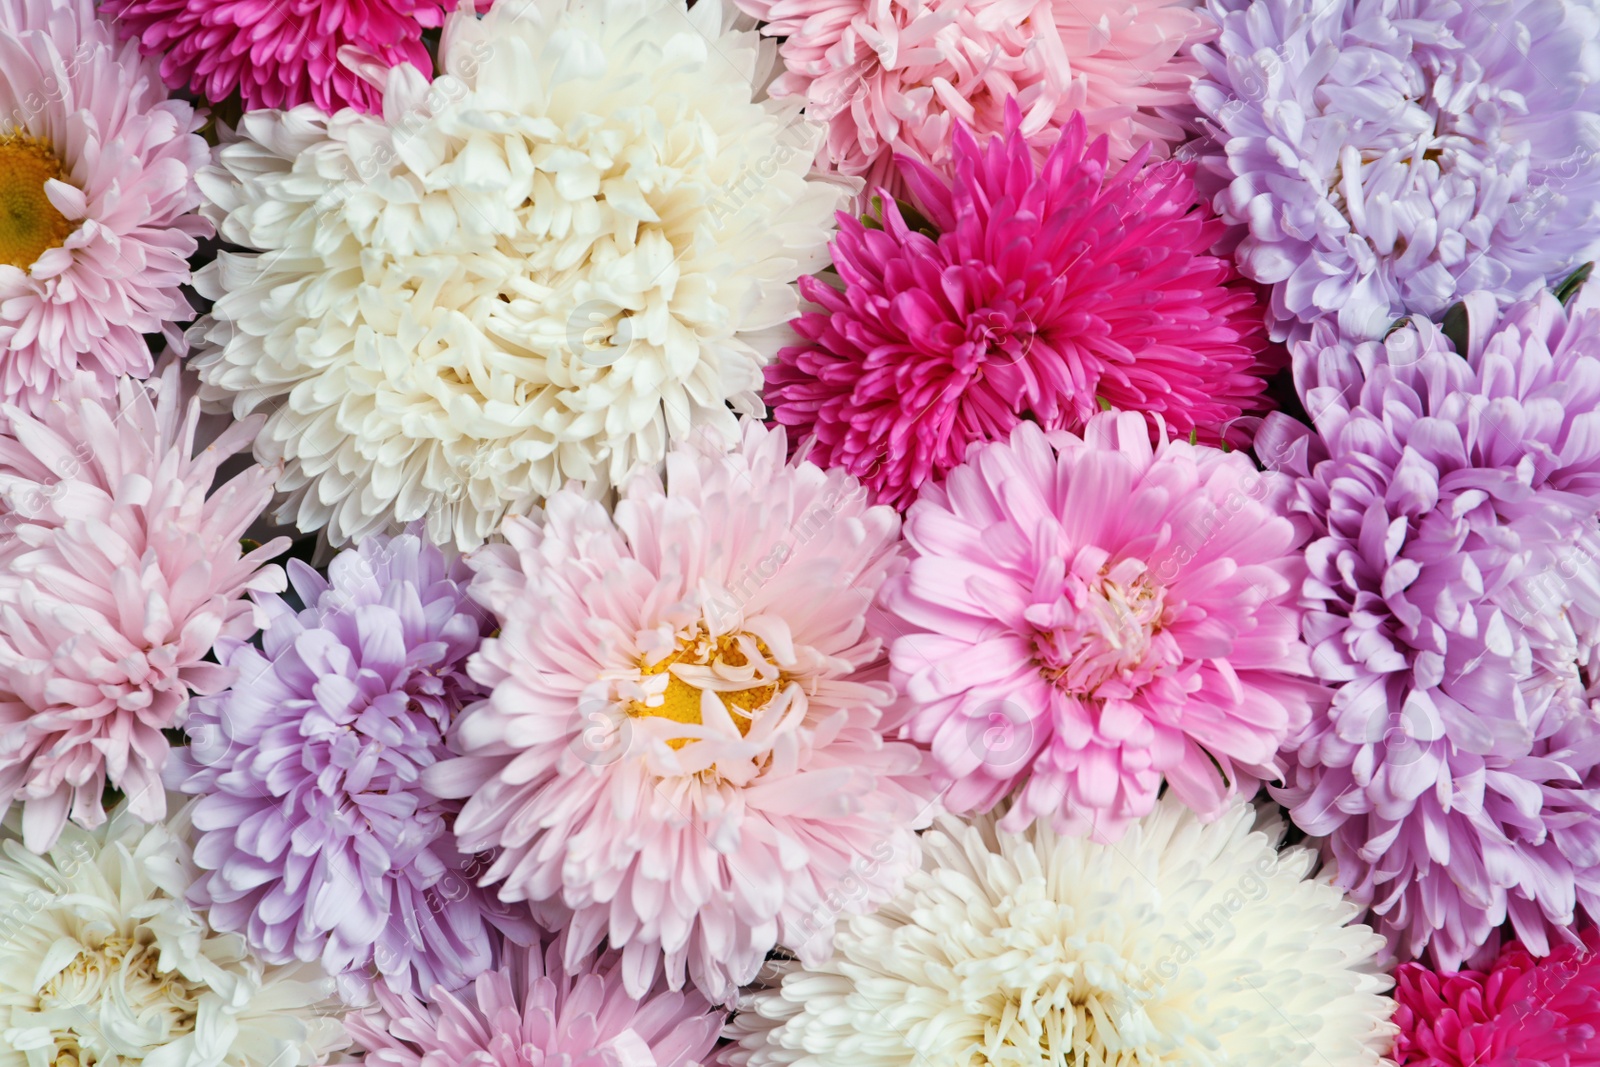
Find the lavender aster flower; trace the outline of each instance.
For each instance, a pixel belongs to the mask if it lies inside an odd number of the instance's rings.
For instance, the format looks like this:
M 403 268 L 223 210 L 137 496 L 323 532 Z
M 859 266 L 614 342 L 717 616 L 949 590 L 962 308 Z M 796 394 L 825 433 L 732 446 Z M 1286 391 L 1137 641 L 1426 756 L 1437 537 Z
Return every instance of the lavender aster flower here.
M 1227 185 L 1214 204 L 1227 221 L 1249 226 L 1237 254 L 1242 273 L 1273 288 L 1270 316 L 1276 337 L 1305 338 L 1317 317 L 1335 314 L 1346 337 L 1375 340 L 1406 312 L 1436 318 L 1468 291 L 1491 290 L 1505 303 L 1527 296 L 1600 252 L 1600 16 L 1591 0 L 1209 0 L 1223 30 L 1213 44 L 1196 49 L 1207 75 L 1194 92 L 1220 147 L 1207 163 Z
M 1600 527 L 1600 292 L 1589 286 L 1566 308 L 1547 292 L 1498 314 L 1493 293 L 1467 296 L 1468 340 L 1460 355 L 1431 322 L 1406 326 L 1380 342 L 1351 343 L 1325 321 L 1295 351 L 1295 375 L 1316 434 L 1278 414 L 1269 418 L 1256 442 L 1267 465 L 1299 475 L 1297 509 L 1313 526 L 1304 593 L 1312 608 L 1303 626 L 1315 674 L 1339 686 L 1330 705 L 1291 746 L 1298 755 L 1278 796 L 1306 832 L 1325 836 L 1340 881 L 1404 957 L 1428 956 L 1445 970 L 1496 948 L 1496 928 L 1509 920 L 1526 946 L 1542 955 L 1551 934 L 1569 941 L 1576 908 L 1600 917 Z
M 294 589 L 306 607 L 298 613 L 277 596 L 258 598 L 268 617 L 263 652 L 238 640 L 220 645 L 223 662 L 240 673 L 232 690 L 199 702 L 189 721 L 188 773 L 180 788 L 203 797 L 195 807 L 196 863 L 209 871 L 190 894 L 218 929 L 240 932 L 270 962 L 320 959 L 350 1000 L 364 1000 L 374 971 L 396 992 L 420 994 L 436 985 L 457 989 L 495 964 L 495 929 L 524 942 L 533 932 L 511 909 L 475 887 L 477 864 L 456 850 L 449 828 L 460 803 L 440 800 L 419 786 L 420 772 L 447 754 L 442 735 L 464 703 L 483 694 L 463 669 L 487 626 L 464 594 L 471 573 L 413 534 L 373 538 L 333 559 L 327 580 L 297 560 L 288 565 Z

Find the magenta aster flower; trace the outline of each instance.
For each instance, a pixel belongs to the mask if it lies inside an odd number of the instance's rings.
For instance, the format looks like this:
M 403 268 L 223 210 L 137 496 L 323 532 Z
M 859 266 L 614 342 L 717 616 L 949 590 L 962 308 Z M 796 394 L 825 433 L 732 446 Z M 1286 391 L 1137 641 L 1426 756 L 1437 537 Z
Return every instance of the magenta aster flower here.
M 216 103 L 239 91 L 245 109 L 288 108 L 310 102 L 327 114 L 349 106 L 368 113 L 382 110 L 381 72 L 406 62 L 431 77 L 432 60 L 420 37 L 424 27 L 439 27 L 458 0 L 124 0 L 103 0 L 102 8 L 120 24 L 124 36 L 137 38 L 145 56 L 160 57 L 160 74 L 173 89 L 186 87 Z M 375 77 L 363 77 L 363 68 L 371 68 Z
M 525 943 L 533 934 L 531 924 L 472 883 L 487 862 L 457 853 L 447 825 L 461 805 L 434 797 L 419 784 L 422 771 L 447 755 L 443 734 L 464 703 L 483 694 L 465 673 L 466 658 L 479 646 L 488 616 L 466 599 L 467 568 L 413 534 L 372 538 L 332 559 L 327 580 L 296 559 L 288 566 L 301 611 L 272 595 L 257 598 L 266 617 L 261 650 L 236 639 L 219 643 L 219 659 L 240 678 L 232 690 L 198 701 L 186 729 L 192 738 L 180 787 L 201 797 L 194 809 L 196 863 L 209 871 L 189 894 L 218 930 L 241 932 L 262 958 L 274 963 L 319 959 L 351 1000 L 362 999 L 374 971 L 394 991 L 420 994 L 437 985 L 456 990 L 495 963 L 493 930 L 498 927 Z
M 148 384 L 124 378 L 111 398 L 81 397 L 53 401 L 34 417 L 9 404 L 0 410 L 9 424 L 0 436 L 0 711 L 0 811 L 20 803 L 26 848 L 41 853 L 53 844 L 68 819 L 90 830 L 106 821 L 101 799 L 107 782 L 126 793 L 132 814 L 151 823 L 167 815 L 161 775 L 170 747 L 161 730 L 183 725 L 192 693 L 215 693 L 230 682 L 233 671 L 206 658 L 219 639 L 247 637 L 257 627 L 246 592 L 282 589 L 283 572 L 266 562 L 289 544 L 282 538 L 241 555 L 240 538 L 270 501 L 276 470 L 253 465 L 207 496 L 223 460 L 248 447 L 261 419 L 240 420 L 195 455 L 199 400 L 184 402 L 176 362 Z
M 1296 597 L 1305 573 L 1301 536 L 1284 513 L 1289 479 L 1257 472 L 1246 456 L 1178 441 L 1153 446 L 1143 415 L 1107 412 L 1090 421 L 1082 438 L 1023 424 L 1005 441 L 979 446 L 942 486 L 928 486 L 907 517 L 910 567 L 885 587 L 895 680 L 913 706 L 908 733 L 927 744 L 951 786 L 944 799 L 951 811 L 989 810 L 1016 786 L 1022 787 L 1001 825 L 1014 832 L 1046 817 L 1059 832 L 1111 840 L 1153 809 L 1164 778 L 1180 798 L 1206 818 L 1219 814 L 1233 795 L 1277 774 L 1277 748 L 1310 717 L 1307 650 L 1300 640 Z
M 724 1016 L 696 994 L 667 991 L 658 985 L 637 996 L 626 991 L 621 960 L 612 952 L 587 960 L 570 976 L 563 973 L 559 943 L 549 949 L 511 950 L 500 969 L 480 976 L 470 991 L 433 990 L 431 1005 L 380 987 L 376 1011 L 348 1015 L 345 1026 L 364 1051 L 366 1067 L 597 1067 L 695 1067 L 710 1060 Z
M 924 481 L 942 477 L 976 441 L 1001 439 L 1026 415 L 1048 428 L 1079 429 L 1105 402 L 1126 410 L 1159 412 L 1175 437 L 1197 432 L 1214 443 L 1243 411 L 1261 405 L 1264 335 L 1254 291 L 1236 275 L 1228 259 L 1209 254 L 1223 225 L 1199 208 L 1188 167 L 1173 162 L 1145 169 L 1142 152 L 1115 178 L 1107 178 L 1108 140 L 1089 142 L 1083 118 L 1074 116 L 1040 172 L 1031 158 L 1015 102 L 1009 104 L 1005 134 L 981 148 L 965 128 L 955 130 L 953 182 L 914 162 L 905 167 L 912 198 L 938 235 L 919 233 L 893 202 L 884 202 L 881 230 L 841 214 L 832 250 L 843 291 L 810 276 L 800 280 L 804 296 L 819 306 L 793 322 L 806 344 L 785 349 L 766 371 L 775 419 L 814 441 L 813 459 L 858 475 L 883 501 L 904 508 Z
M 784 71 L 769 88 L 774 97 L 799 97 L 811 118 L 829 125 L 824 160 L 843 174 L 866 177 L 869 189 L 886 185 L 899 194 L 896 154 L 941 168 L 950 164 L 953 132 L 964 124 L 986 136 L 1003 130 L 1008 99 L 1017 99 L 1027 114 L 1020 128 L 1037 161 L 1042 161 L 1075 112 L 1085 117 L 1092 137 L 1106 136 L 1112 165 L 1124 163 L 1144 144 L 1160 159 L 1188 134 L 1166 109 L 1188 106 L 1190 86 L 1200 71 L 1187 46 L 1213 36 L 1214 28 L 1185 0 L 1163 0 L 1135 5 L 1106 0 L 739 0 L 740 7 L 767 23 L 762 32 L 783 38 L 780 50 Z
M 123 373 L 143 378 L 152 372 L 151 353 L 143 335 L 164 332 L 173 345 L 181 339 L 174 324 L 194 315 L 180 288 L 191 280 L 187 261 L 211 226 L 192 211 L 201 199 L 194 175 L 209 159 L 208 146 L 196 132 L 203 121 L 186 102 L 168 99 L 152 60 L 142 59 L 133 45 L 120 46 L 89 0 L 0 0 L 0 399 L 35 408 L 48 402 L 67 380 L 88 379 L 100 395 L 110 396 Z
M 663 967 L 671 989 L 691 981 L 712 1001 L 729 1003 L 779 941 L 808 959 L 826 955 L 836 916 L 869 910 L 890 895 L 919 860 L 914 829 L 933 815 L 920 751 L 889 739 L 901 724 L 877 639 L 864 629 L 870 603 L 885 579 L 902 565 L 895 512 L 867 504 L 862 487 L 843 472 L 785 465 L 785 434 L 748 421 L 732 454 L 682 447 L 668 454 L 665 486 L 655 472 L 639 472 L 625 484 L 614 516 L 574 487 L 552 494 L 542 515 L 506 520 L 505 540 L 474 552 L 472 594 L 494 612 L 502 629 L 470 663 L 471 676 L 494 690 L 451 728 L 451 747 L 464 757 L 428 769 L 423 782 L 444 795 L 468 797 L 454 829 L 464 850 L 501 850 L 483 878 L 507 901 L 533 900 L 549 929 L 568 929 L 567 967 L 573 968 L 604 939 L 622 953 L 626 989 L 641 998 Z
M 1600 536 L 1600 438 L 1592 430 L 1600 400 L 1600 294 L 1587 285 L 1566 309 L 1550 293 L 1515 305 L 1497 319 L 1494 293 L 1467 298 L 1469 344 L 1459 353 L 1433 324 L 1419 320 L 1379 342 L 1352 343 L 1325 322 L 1295 352 L 1295 376 L 1316 431 L 1277 415 L 1269 419 L 1256 444 L 1264 463 L 1299 476 L 1295 508 L 1313 528 L 1304 630 L 1316 676 L 1338 687 L 1331 703 L 1293 742 L 1295 761 L 1278 796 L 1306 832 L 1324 837 L 1340 882 L 1405 959 L 1425 954 L 1447 971 L 1493 950 L 1497 929 L 1508 920 L 1531 952 L 1547 952 L 1549 935 L 1569 941 L 1577 907 L 1600 916 Z
M 1398 1067 L 1596 1067 L 1600 1060 L 1600 935 L 1592 927 L 1582 933 L 1581 945 L 1559 945 L 1541 959 L 1516 942 L 1506 946 L 1485 970 L 1441 975 L 1416 963 L 1406 963 L 1396 970 L 1395 1021 L 1398 1027 L 1393 1057 Z

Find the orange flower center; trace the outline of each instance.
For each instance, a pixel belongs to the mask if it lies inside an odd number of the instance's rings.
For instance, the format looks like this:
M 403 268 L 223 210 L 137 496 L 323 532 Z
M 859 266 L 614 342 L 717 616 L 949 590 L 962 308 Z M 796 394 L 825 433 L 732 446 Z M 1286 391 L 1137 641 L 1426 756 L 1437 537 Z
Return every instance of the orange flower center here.
M 45 193 L 45 183 L 61 177 L 61 165 L 47 143 L 18 132 L 0 135 L 0 262 L 27 271 L 44 252 L 63 245 L 76 227 L 57 210 Z

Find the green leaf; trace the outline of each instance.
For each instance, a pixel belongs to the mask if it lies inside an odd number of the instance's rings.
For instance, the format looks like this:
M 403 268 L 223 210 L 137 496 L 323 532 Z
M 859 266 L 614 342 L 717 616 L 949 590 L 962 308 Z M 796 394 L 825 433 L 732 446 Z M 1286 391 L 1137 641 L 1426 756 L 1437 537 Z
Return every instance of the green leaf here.
M 186 747 L 189 743 L 189 738 L 182 729 L 170 727 L 161 729 L 162 734 L 173 747 Z
M 1457 353 L 1463 356 L 1467 355 L 1469 339 L 1469 321 L 1464 303 L 1457 302 L 1447 310 L 1441 322 L 1440 330 L 1452 343 Z
M 1385 334 L 1385 338 L 1406 327 L 1410 324 L 1410 316 L 1403 316 L 1393 322 Z
M 250 538 L 246 537 L 240 539 L 241 552 L 246 554 L 260 547 L 261 543 Z
M 1575 270 L 1555 288 L 1554 295 L 1565 306 L 1592 274 L 1595 264 L 1589 261 Z
M 896 199 L 894 202 L 901 219 L 908 229 L 922 234 L 933 240 L 937 240 L 940 234 L 937 228 L 924 215 L 908 202 Z M 868 210 L 861 216 L 862 225 L 869 229 L 884 230 L 884 202 L 881 196 L 875 194 L 870 197 Z
M 1192 446 L 1196 445 L 1198 441 L 1198 433 L 1196 428 L 1192 428 L 1189 437 L 1189 444 Z
M 1108 411 L 1112 410 L 1112 405 L 1104 397 L 1096 397 L 1097 401 L 1101 411 Z

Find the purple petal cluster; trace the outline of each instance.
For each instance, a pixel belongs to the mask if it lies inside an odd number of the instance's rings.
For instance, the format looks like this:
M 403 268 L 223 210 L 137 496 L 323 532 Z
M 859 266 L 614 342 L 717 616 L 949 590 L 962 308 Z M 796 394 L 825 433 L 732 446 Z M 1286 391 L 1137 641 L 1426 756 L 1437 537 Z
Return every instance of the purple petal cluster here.
M 289 564 L 291 583 L 304 608 L 298 611 L 274 595 L 259 598 L 268 619 L 260 649 L 237 640 L 220 646 L 222 662 L 239 673 L 232 690 L 195 703 L 182 790 L 202 797 L 194 809 L 196 862 L 207 871 L 190 894 L 217 929 L 240 932 L 268 962 L 320 959 L 350 1000 L 364 1000 L 372 976 L 399 993 L 420 994 L 436 985 L 455 990 L 496 964 L 496 930 L 524 943 L 533 932 L 526 919 L 473 884 L 486 863 L 457 851 L 450 830 L 460 802 L 444 801 L 420 787 L 421 772 L 448 754 L 442 736 L 463 704 L 483 694 L 465 672 L 466 659 L 477 649 L 489 624 L 465 597 L 470 571 L 413 535 L 370 538 L 333 559 L 326 580 L 297 560 Z
M 1330 705 L 1292 745 L 1298 756 L 1278 797 L 1308 833 L 1327 836 L 1339 883 L 1364 905 L 1403 957 L 1428 957 L 1447 970 L 1497 945 L 1496 928 L 1508 921 L 1534 953 L 1545 951 L 1551 931 L 1564 938 L 1578 908 L 1600 915 L 1600 621 L 1600 411 L 1600 294 L 1588 288 L 1567 307 L 1547 293 L 1497 314 L 1494 294 L 1469 295 L 1465 352 L 1425 320 L 1395 331 L 1382 342 L 1351 342 L 1325 322 L 1295 352 L 1295 374 L 1316 433 L 1282 416 L 1270 416 L 1256 444 L 1266 464 L 1299 475 L 1297 511 L 1312 525 L 1304 632 L 1317 676 L 1339 687 Z
M 1226 185 L 1214 202 L 1219 215 L 1249 230 L 1236 252 L 1241 273 L 1273 288 L 1269 317 L 1276 337 L 1306 338 L 1318 317 L 1331 314 L 1347 337 L 1376 340 L 1403 314 L 1437 318 L 1466 292 L 1492 290 L 1503 303 L 1531 294 L 1600 252 L 1600 47 L 1600 15 L 1588 0 L 1209 0 L 1221 30 L 1214 42 L 1195 51 L 1207 73 L 1193 92 L 1217 145 L 1206 164 Z

